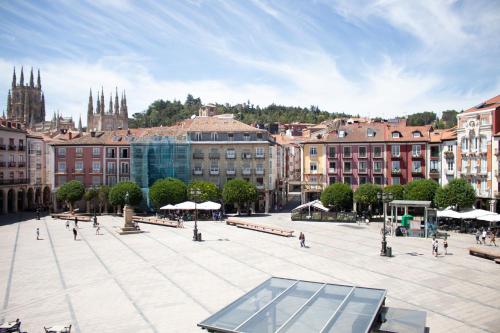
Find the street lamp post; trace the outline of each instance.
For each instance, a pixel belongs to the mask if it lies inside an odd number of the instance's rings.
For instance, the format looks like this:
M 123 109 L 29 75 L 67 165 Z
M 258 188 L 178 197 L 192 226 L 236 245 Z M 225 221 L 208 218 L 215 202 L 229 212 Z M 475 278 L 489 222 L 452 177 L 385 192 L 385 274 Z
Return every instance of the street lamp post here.
M 96 208 L 96 195 L 97 191 L 95 185 L 93 185 L 92 188 L 94 193 L 93 204 L 93 226 L 96 227 L 97 227 L 97 223 Z
M 389 192 L 378 192 L 377 195 L 378 200 L 382 202 L 383 204 L 384 217 L 383 221 L 382 240 L 380 256 L 385 256 L 387 255 L 387 251 L 386 230 L 386 205 L 387 203 L 392 201 L 393 199 L 393 194 Z
M 197 223 L 197 201 L 198 197 L 201 193 L 201 191 L 200 190 L 196 188 L 192 188 L 190 192 L 191 196 L 192 197 L 195 204 L 195 223 L 193 233 L 193 241 L 199 241 Z

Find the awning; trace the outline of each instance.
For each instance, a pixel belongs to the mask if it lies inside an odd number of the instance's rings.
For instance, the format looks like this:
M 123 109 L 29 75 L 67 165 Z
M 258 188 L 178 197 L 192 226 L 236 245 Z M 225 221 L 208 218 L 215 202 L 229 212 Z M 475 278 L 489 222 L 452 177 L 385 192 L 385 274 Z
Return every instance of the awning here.
M 500 220 L 500 214 L 495 214 L 490 212 L 491 214 L 481 216 L 477 218 L 479 220 L 491 222 L 499 222 Z
M 491 211 L 488 211 L 480 209 L 474 209 L 472 210 L 460 212 L 460 218 L 465 219 L 477 219 L 482 216 L 489 215 L 493 214 L 492 213 Z
M 173 210 L 177 209 L 174 205 L 168 204 L 160 208 L 162 210 Z
M 178 204 L 174 206 L 176 208 L 174 209 L 185 210 L 194 210 L 196 205 L 195 203 L 190 201 L 186 201 Z
M 292 212 L 306 208 L 312 207 L 326 212 L 330 210 L 322 205 L 324 204 L 322 204 L 320 200 L 315 200 L 298 206 L 296 208 L 292 209 Z
M 437 211 L 437 216 L 439 217 L 452 218 L 459 219 L 461 218 L 461 214 L 451 209 L 445 209 L 441 211 Z
M 197 205 L 197 209 L 200 210 L 218 210 L 221 208 L 221 204 L 214 202 L 210 201 L 206 201 Z

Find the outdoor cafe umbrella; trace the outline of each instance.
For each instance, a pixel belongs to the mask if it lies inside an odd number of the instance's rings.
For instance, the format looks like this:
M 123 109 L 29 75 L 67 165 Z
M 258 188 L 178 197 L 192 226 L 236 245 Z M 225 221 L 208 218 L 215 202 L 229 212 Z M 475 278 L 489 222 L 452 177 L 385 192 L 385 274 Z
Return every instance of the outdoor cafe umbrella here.
M 499 222 L 500 220 L 500 214 L 495 214 L 490 212 L 490 214 L 484 215 L 477 218 L 479 220 L 491 222 Z
M 448 218 L 459 219 L 461 218 L 461 214 L 451 209 L 445 209 L 441 211 L 437 211 L 437 216 L 440 217 Z
M 195 203 L 191 201 L 187 201 L 174 205 L 175 209 L 184 210 L 193 210 L 197 208 Z
M 160 208 L 162 210 L 175 210 L 179 208 L 177 208 L 173 205 L 169 204 L 166 205 Z
M 221 204 L 214 202 L 210 201 L 206 201 L 197 205 L 197 209 L 202 210 L 218 210 L 221 208 Z
M 488 211 L 480 209 L 472 209 L 474 210 L 469 210 L 464 212 L 460 212 L 460 218 L 465 219 L 477 219 L 480 217 L 487 215 L 491 215 L 493 213 L 490 211 Z

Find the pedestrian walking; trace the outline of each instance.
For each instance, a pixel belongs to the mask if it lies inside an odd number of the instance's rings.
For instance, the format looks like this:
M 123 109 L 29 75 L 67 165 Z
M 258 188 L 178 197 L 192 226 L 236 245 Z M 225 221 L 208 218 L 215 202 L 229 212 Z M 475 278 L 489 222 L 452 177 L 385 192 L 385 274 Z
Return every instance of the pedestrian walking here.
M 438 242 L 435 236 L 433 237 L 432 246 L 432 255 L 437 256 L 437 246 Z
M 492 245 L 492 243 L 495 247 L 497 246 L 495 241 L 496 237 L 496 232 L 494 231 L 492 231 L 490 239 L 490 245 Z
M 96 235 L 99 235 L 100 233 L 100 226 L 101 225 L 97 224 Z
M 40 237 L 40 232 L 38 227 L 36 230 L 36 236 L 37 238 L 35 239 L 39 240 L 40 239 L 39 235 Z
M 78 218 L 75 216 L 74 222 L 75 226 L 75 228 L 78 228 Z
M 77 230 L 74 226 L 73 230 L 74 240 L 76 240 L 77 234 Z
M 482 242 L 485 246 L 486 244 L 486 239 L 487 233 L 485 229 L 483 229 L 482 236 Z
M 70 224 L 68 219 L 67 221 L 66 219 L 66 229 L 69 229 L 70 225 L 68 224 Z
M 300 245 L 301 247 L 305 247 L 305 235 L 301 232 L 299 236 Z
M 447 251 L 448 245 L 447 238 L 445 238 L 443 244 L 444 249 L 445 253 L 445 255 L 447 255 Z
M 481 244 L 480 239 L 481 233 L 479 229 L 476 231 L 475 238 L 476 236 L 476 244 Z

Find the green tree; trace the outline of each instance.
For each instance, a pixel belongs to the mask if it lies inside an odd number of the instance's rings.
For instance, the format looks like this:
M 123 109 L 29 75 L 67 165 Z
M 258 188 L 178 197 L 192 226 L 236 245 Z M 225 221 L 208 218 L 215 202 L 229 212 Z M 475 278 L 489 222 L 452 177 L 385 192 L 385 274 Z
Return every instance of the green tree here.
M 353 192 L 351 188 L 348 184 L 342 183 L 335 183 L 328 186 L 322 193 L 320 199 L 324 206 L 328 207 L 332 207 L 336 211 L 345 210 L 349 210 L 352 208 L 353 198 Z
M 125 199 L 126 193 L 129 193 L 129 203 L 131 206 L 135 206 L 139 205 L 142 200 L 143 196 L 141 190 L 137 184 L 133 182 L 121 182 L 116 184 L 110 189 L 109 194 L 109 202 L 113 205 L 121 208 L 121 206 L 125 205 Z
M 445 208 L 451 206 L 455 207 L 457 210 L 465 208 L 469 208 L 473 206 L 476 200 L 476 193 L 473 187 L 465 180 L 460 178 L 452 180 L 442 188 L 437 191 L 435 197 L 435 202 L 437 206 L 441 208 Z
M 158 180 L 149 188 L 149 196 L 154 208 L 158 209 L 163 206 L 169 204 L 176 204 L 182 202 L 186 200 L 186 187 L 185 183 L 181 180 L 174 178 L 167 178 Z
M 211 182 L 205 181 L 193 181 L 188 187 L 187 192 L 189 200 L 195 200 L 195 199 L 199 202 L 208 201 L 212 201 L 216 202 L 220 200 L 220 196 L 221 196 L 219 188 L 215 184 Z M 193 197 L 192 192 L 194 190 L 199 190 L 200 194 L 196 196 L 196 198 Z
M 387 186 L 382 190 L 386 193 L 392 193 L 394 201 L 395 200 L 403 200 L 405 197 L 405 188 L 403 185 L 399 184 L 395 184 L 393 185 L 389 185 Z
M 436 114 L 433 112 L 426 111 L 424 112 L 416 113 L 408 116 L 407 119 L 407 124 L 411 126 L 418 126 L 429 125 L 433 123 L 436 119 Z
M 247 181 L 240 179 L 234 179 L 225 183 L 222 194 L 225 203 L 234 204 L 237 209 L 239 215 L 242 207 L 247 204 L 253 202 L 257 199 L 257 190 L 255 186 Z
M 80 181 L 74 180 L 73 181 L 67 182 L 61 186 L 59 188 L 56 193 L 56 197 L 59 201 L 63 201 L 67 203 L 69 207 L 71 212 L 73 212 L 73 207 L 74 203 L 82 198 L 85 192 L 85 189 L 83 185 Z
M 417 180 L 411 182 L 406 185 L 405 192 L 405 196 L 406 200 L 416 200 L 429 201 L 433 202 L 436 192 L 439 186 L 436 182 L 430 179 L 423 179 Z
M 95 198 L 99 197 L 98 196 L 98 189 L 94 188 L 90 188 L 86 190 L 83 197 L 84 199 L 87 203 L 87 207 L 90 208 L 90 204 L 95 205 L 94 197 Z
M 377 204 L 378 200 L 377 195 L 378 193 L 382 193 L 382 187 L 375 184 L 367 183 L 359 186 L 357 190 L 354 193 L 353 198 L 356 203 L 366 206 L 372 207 Z
M 103 185 L 102 184 L 99 188 L 98 194 L 99 206 L 99 211 L 101 212 L 105 211 L 106 212 L 108 211 L 109 199 L 109 194 L 110 190 L 109 186 Z

